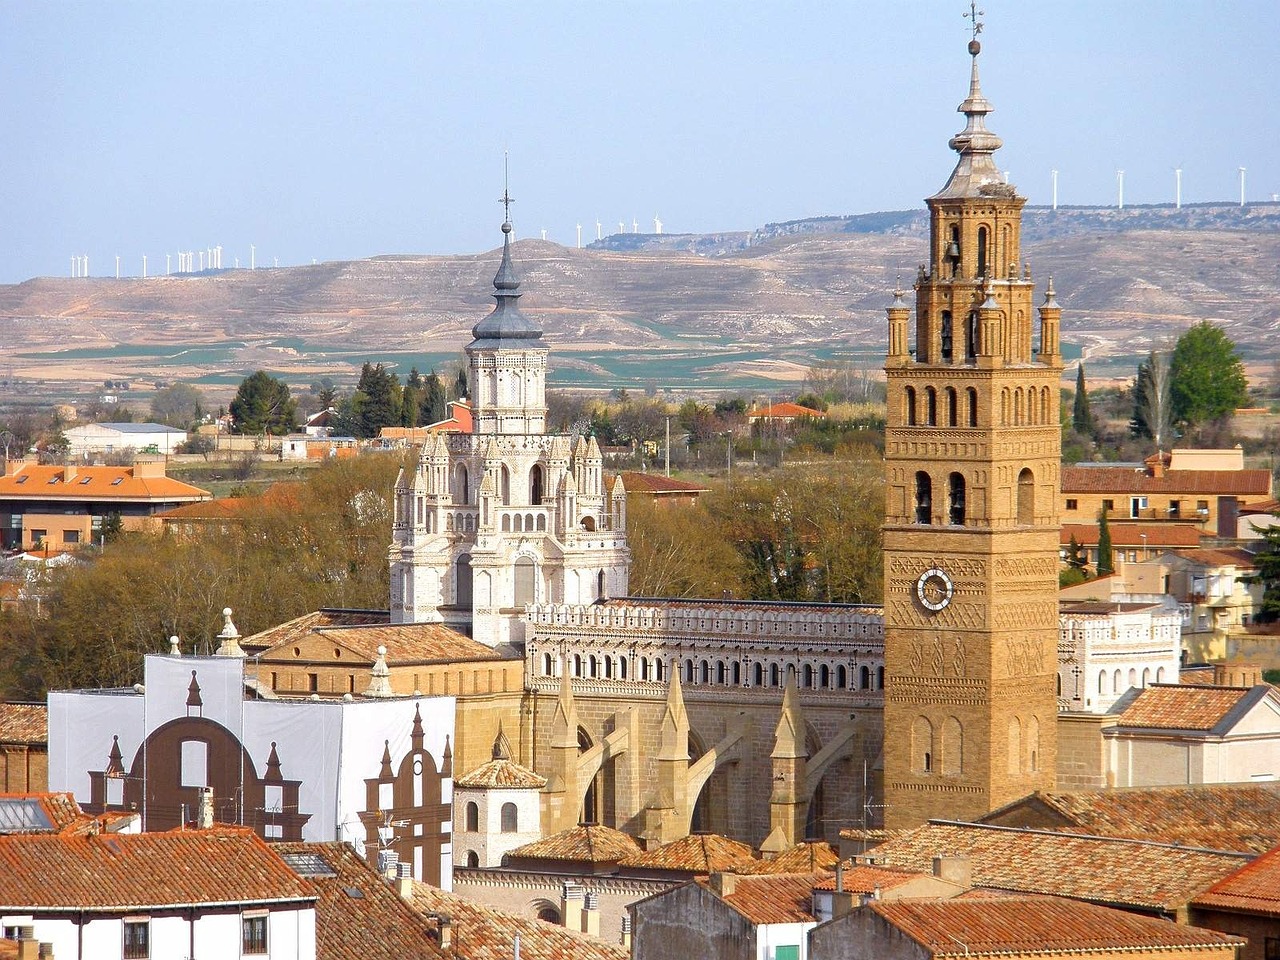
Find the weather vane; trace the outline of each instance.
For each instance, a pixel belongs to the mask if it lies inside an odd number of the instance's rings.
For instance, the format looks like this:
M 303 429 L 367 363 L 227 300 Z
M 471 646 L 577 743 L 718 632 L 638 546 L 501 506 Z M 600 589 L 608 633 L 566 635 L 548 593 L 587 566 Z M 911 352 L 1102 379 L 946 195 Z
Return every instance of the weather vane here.
M 978 36 L 983 30 L 983 24 L 979 18 L 985 15 L 985 11 L 977 9 L 976 0 L 971 0 L 970 9 L 967 13 L 963 14 L 964 18 L 971 20 L 972 39 L 976 40 Z
M 505 221 L 510 222 L 510 206 L 513 200 L 509 195 L 509 171 L 508 154 L 504 150 L 504 194 L 500 201 L 504 206 L 504 217 Z

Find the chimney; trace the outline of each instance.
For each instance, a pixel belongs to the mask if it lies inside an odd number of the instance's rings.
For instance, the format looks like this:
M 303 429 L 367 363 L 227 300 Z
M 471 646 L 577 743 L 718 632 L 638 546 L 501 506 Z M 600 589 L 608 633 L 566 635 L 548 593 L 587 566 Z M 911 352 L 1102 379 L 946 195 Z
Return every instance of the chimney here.
M 736 887 L 737 875 L 733 873 L 724 871 L 715 871 L 710 874 L 709 883 L 712 890 L 722 898 L 734 894 Z
M 597 891 L 592 890 L 585 893 L 584 908 L 582 915 L 582 924 L 581 931 L 586 935 L 598 938 L 600 934 L 600 917 L 598 901 L 599 896 Z
M 408 901 L 412 899 L 414 884 L 413 876 L 397 876 L 394 881 L 395 888 L 398 895 L 404 900 Z
M 164 457 L 136 457 L 131 470 L 134 479 L 151 478 L 162 478 L 166 476 L 166 465 Z
M 971 864 L 967 857 L 947 856 L 934 856 L 933 861 L 933 876 L 966 888 L 972 887 Z
M 632 917 L 628 914 L 622 917 L 621 934 L 621 944 L 626 951 L 630 951 L 632 943 Z
M 4 476 L 8 477 L 16 475 L 28 466 L 32 465 L 37 461 L 27 459 L 21 456 L 13 458 L 4 459 Z
M 211 829 L 214 821 L 213 800 L 213 789 L 209 787 L 200 787 L 196 823 L 197 829 Z
M 584 896 L 584 889 L 574 881 L 566 881 L 562 886 L 562 894 L 561 913 L 563 925 L 568 929 L 574 931 L 581 931 L 583 919 L 582 915 Z
M 436 917 L 438 925 L 438 945 L 441 951 L 448 950 L 452 948 L 452 934 L 453 922 L 451 916 L 441 914 Z
M 63 466 L 63 483 L 71 483 L 78 475 L 77 464 L 68 462 Z

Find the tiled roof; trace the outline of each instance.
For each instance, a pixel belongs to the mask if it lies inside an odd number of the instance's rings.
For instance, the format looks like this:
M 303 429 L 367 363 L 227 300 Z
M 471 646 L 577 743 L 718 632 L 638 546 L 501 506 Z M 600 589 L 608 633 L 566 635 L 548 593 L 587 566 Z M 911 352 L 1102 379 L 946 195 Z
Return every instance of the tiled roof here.
M 1224 956 L 1232 956 L 1235 945 L 1244 943 L 1242 938 L 1086 903 L 1050 897 L 1009 897 L 970 899 L 877 901 L 869 908 L 937 957 L 1075 951 L 1105 952 L 1141 949 L 1200 948 L 1223 947 Z
M 1127 523 L 1110 520 L 1108 526 L 1114 547 L 1142 547 L 1146 536 L 1145 545 L 1150 550 L 1168 547 L 1198 547 L 1201 541 L 1201 533 L 1194 524 L 1178 522 L 1144 523 Z M 1095 523 L 1063 523 L 1060 528 L 1060 545 L 1068 545 L 1073 537 L 1080 546 L 1096 547 L 1099 539 L 1099 525 Z
M 845 861 L 841 881 L 844 891 L 856 894 L 872 894 L 876 890 L 886 891 L 927 875 L 919 871 L 858 864 Z M 817 880 L 814 884 L 814 889 L 834 891 L 836 887 L 836 877 L 834 873 Z
M 1219 908 L 1264 914 L 1280 919 L 1280 847 L 1265 854 L 1226 877 L 1195 898 L 1193 904 L 1200 907 Z
M 526 767 L 509 759 L 493 759 L 464 776 L 456 778 L 454 782 L 454 788 L 487 789 L 540 789 L 547 784 L 547 779 Z
M 504 659 L 500 653 L 452 628 L 440 623 L 412 623 L 402 624 L 350 626 L 335 626 L 316 628 L 315 633 L 321 634 L 327 639 L 358 652 L 371 663 L 378 657 L 378 646 L 386 646 L 386 660 L 389 666 L 410 663 L 459 662 Z
M 1243 568 L 1253 568 L 1257 565 L 1255 556 L 1246 550 L 1239 548 L 1204 548 L 1202 549 L 1180 549 L 1176 551 L 1177 556 L 1208 567 L 1218 567 L 1233 566 Z
M 785 401 L 749 413 L 749 419 L 792 419 L 802 417 L 824 418 L 828 415 L 825 412 L 806 407 L 793 402 Z
M 754 865 L 756 861 L 752 848 L 747 844 L 715 834 L 690 834 L 685 837 L 649 851 L 633 854 L 620 861 L 618 866 L 631 869 L 668 870 L 707 874 L 716 871 L 732 870 L 743 864 Z
M 389 611 L 337 609 L 322 608 L 242 639 L 241 646 L 247 649 L 263 650 L 271 647 L 294 643 L 308 635 L 318 628 L 333 626 L 348 626 L 372 624 L 387 624 L 391 621 Z
M 1201 666 L 1199 667 L 1182 667 L 1179 672 L 1179 683 L 1186 685 L 1212 685 L 1217 672 L 1213 666 Z
M 457 956 L 472 960 L 509 960 L 516 956 L 515 941 L 519 937 L 519 960 L 626 960 L 629 954 L 623 947 L 569 930 L 562 926 L 495 909 L 425 884 L 414 882 L 409 900 L 410 907 L 422 915 L 434 913 L 447 916 L 452 920 Z
M 0 834 L 59 832 L 82 818 L 86 818 L 71 793 L 56 793 L 0 794 Z
M 826 841 L 812 841 L 799 844 L 781 852 L 771 859 L 764 859 L 735 868 L 736 872 L 759 874 L 784 874 L 811 873 L 834 869 L 839 860 L 838 852 Z
M 819 877 L 813 873 L 798 873 L 761 876 L 741 877 L 737 879 L 732 893 L 722 897 L 722 901 L 754 925 L 812 922 L 812 890 Z M 708 881 L 700 880 L 700 884 L 706 885 Z
M 581 824 L 576 827 L 522 846 L 511 852 L 510 856 L 519 857 L 591 863 L 615 862 L 639 852 L 640 848 L 636 840 L 627 834 L 612 828 L 597 824 Z
M 210 830 L 131 834 L 25 834 L 0 837 L 0 911 L 17 912 L 74 907 L 88 911 L 147 910 L 178 906 L 239 905 L 308 900 L 314 896 L 274 852 L 249 829 L 219 827 Z
M 1266 470 L 1167 470 L 1162 477 L 1151 476 L 1147 472 L 1125 467 L 1094 467 L 1064 466 L 1061 470 L 1061 491 L 1064 496 L 1079 493 L 1158 494 L 1169 493 L 1252 496 L 1264 498 L 1271 496 L 1271 473 Z
M 1280 512 L 1280 500 L 1273 498 L 1254 502 L 1243 505 L 1240 509 L 1240 513 L 1253 515 L 1260 514 L 1275 514 Z
M 636 492 L 656 495 L 671 494 L 699 494 L 708 492 L 709 488 L 704 485 L 667 477 L 661 474 L 632 471 L 625 471 L 620 474 L 626 491 L 630 493 Z
M 1243 784 L 1095 790 L 1070 793 L 1037 793 L 992 812 L 983 819 L 998 824 L 1011 813 L 1017 813 L 1021 824 L 1050 829 L 1065 829 L 1099 836 L 1126 837 L 1202 848 L 1262 853 L 1280 843 L 1280 784 Z
M 158 518 L 164 521 L 223 521 L 239 518 L 263 507 L 291 508 L 299 504 L 299 495 L 303 485 L 295 482 L 279 482 L 269 487 L 258 496 L 225 497 L 188 504 L 157 514 Z
M 306 855 L 318 857 L 330 868 L 331 876 L 310 875 L 299 877 L 300 883 L 318 900 L 316 910 L 316 960 L 414 960 L 447 956 L 431 940 L 431 925 L 416 911 L 346 843 L 279 843 L 271 848 L 283 856 Z
M 771 601 L 707 598 L 690 599 L 686 598 L 611 597 L 597 603 L 606 607 L 641 607 L 664 608 L 673 612 L 698 610 L 717 611 L 735 611 L 762 614 L 767 612 L 782 614 L 793 613 L 798 614 L 832 612 L 853 612 L 871 615 L 882 614 L 884 608 L 879 605 L 846 603 Z
M 963 856 L 969 858 L 973 884 L 1016 892 L 1054 895 L 1152 910 L 1173 910 L 1238 868 L 1248 855 L 1202 850 L 1126 839 L 1102 838 L 1058 832 L 933 821 L 883 843 L 870 853 L 877 865 L 929 872 L 935 855 Z
M 1252 694 L 1250 689 L 1206 685 L 1198 686 L 1187 684 L 1154 684 L 1122 698 L 1112 707 L 1111 712 L 1118 714 L 1121 726 L 1163 729 L 1211 730 L 1224 720 L 1230 712 Z
M 47 500 L 130 500 L 175 501 L 208 499 L 212 495 L 207 491 L 166 476 L 152 476 L 134 477 L 134 467 L 110 466 L 83 466 L 76 468 L 72 479 L 64 480 L 66 468 L 59 465 L 26 464 L 11 475 L 0 476 L 0 499 Z
M 47 743 L 47 705 L 37 703 L 0 703 L 0 743 L 42 745 Z

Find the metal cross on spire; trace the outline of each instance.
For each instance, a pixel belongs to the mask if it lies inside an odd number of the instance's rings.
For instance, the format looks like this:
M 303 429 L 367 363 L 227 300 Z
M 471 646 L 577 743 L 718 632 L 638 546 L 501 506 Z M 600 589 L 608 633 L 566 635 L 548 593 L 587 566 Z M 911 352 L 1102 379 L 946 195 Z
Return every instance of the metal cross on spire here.
M 504 194 L 500 201 L 504 206 L 504 220 L 509 223 L 510 221 L 510 206 L 513 200 L 509 195 L 509 171 L 508 154 L 504 150 Z
M 976 0 L 971 0 L 969 12 L 963 14 L 964 18 L 971 21 L 972 40 L 976 40 L 978 36 L 982 31 L 984 26 L 982 22 L 979 18 L 985 16 L 985 12 L 977 8 Z

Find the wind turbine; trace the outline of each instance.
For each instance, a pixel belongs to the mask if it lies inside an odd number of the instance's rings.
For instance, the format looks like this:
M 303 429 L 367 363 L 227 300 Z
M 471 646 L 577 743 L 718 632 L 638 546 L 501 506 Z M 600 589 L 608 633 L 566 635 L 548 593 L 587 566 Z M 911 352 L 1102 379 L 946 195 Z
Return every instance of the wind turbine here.
M 632 233 L 638 233 L 638 220 L 633 218 L 632 227 Z
M 1051 170 L 1052 192 L 1052 209 L 1056 212 L 1058 205 L 1058 170 L 1056 169 Z
M 1124 169 L 1119 169 L 1116 174 L 1118 187 L 1118 209 L 1123 211 L 1124 203 Z
M 662 222 L 656 214 L 653 219 L 655 227 L 655 233 L 660 235 L 662 232 Z
M 1246 168 L 1242 166 L 1238 168 L 1239 172 L 1240 186 L 1240 205 L 1242 209 L 1245 205 L 1245 180 Z
M 144 279 L 147 278 L 147 255 L 143 253 L 142 258 L 142 276 Z
M 541 238 L 544 242 L 546 240 L 546 236 L 547 232 L 545 228 L 542 228 L 540 232 L 541 232 Z
M 598 241 L 602 239 L 602 223 L 597 218 L 596 222 L 597 240 Z
M 255 255 L 256 247 L 251 244 L 251 264 L 250 269 L 252 270 L 256 269 L 256 262 Z
M 120 255 L 115 255 L 116 268 L 115 273 L 116 279 L 120 279 Z
M 1182 178 L 1182 167 L 1174 169 L 1175 177 L 1175 208 L 1180 210 L 1181 206 Z
M 619 230 L 619 234 L 624 233 L 625 231 L 625 225 L 623 221 L 619 221 L 618 224 Z
M 581 250 L 582 244 L 582 226 L 579 222 L 576 226 L 577 236 L 577 248 Z

